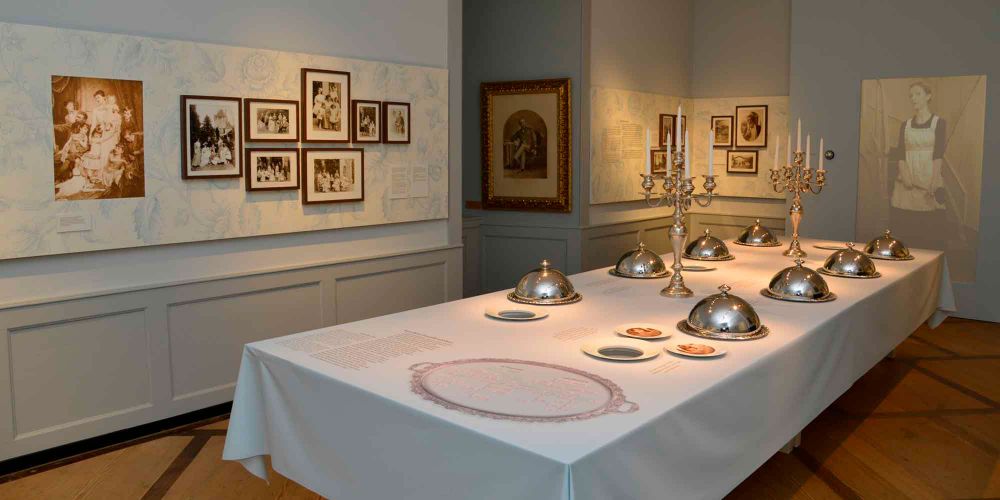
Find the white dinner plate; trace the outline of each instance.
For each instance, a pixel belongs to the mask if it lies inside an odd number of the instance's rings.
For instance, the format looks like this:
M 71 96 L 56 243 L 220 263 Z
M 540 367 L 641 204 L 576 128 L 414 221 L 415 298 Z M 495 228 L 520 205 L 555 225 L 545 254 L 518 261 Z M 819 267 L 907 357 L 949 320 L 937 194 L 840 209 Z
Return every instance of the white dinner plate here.
M 657 345 L 640 340 L 617 337 L 597 339 L 584 343 L 580 350 L 589 355 L 601 359 L 617 361 L 640 361 L 654 358 L 659 355 L 660 351 Z
M 672 342 L 663 347 L 666 351 L 683 356 L 704 358 L 709 357 L 717 357 L 726 354 L 726 350 L 718 346 L 696 341 L 690 341 L 686 342 Z M 698 352 L 699 349 L 706 351 L 710 350 L 710 352 Z
M 813 247 L 817 249 L 824 250 L 834 250 L 832 251 L 841 250 L 847 248 L 845 244 L 836 245 L 830 244 L 814 244 Z
M 488 316 L 497 319 L 509 321 L 529 321 L 541 319 L 548 316 L 548 312 L 540 309 L 520 306 L 512 307 L 487 307 L 484 313 Z
M 716 269 L 716 267 L 711 267 L 699 265 L 685 265 L 682 270 L 684 271 L 699 272 L 703 272 L 712 271 Z
M 665 326 L 651 323 L 628 323 L 619 325 L 614 328 L 615 333 L 622 336 L 644 340 L 663 339 L 671 337 L 671 330 Z

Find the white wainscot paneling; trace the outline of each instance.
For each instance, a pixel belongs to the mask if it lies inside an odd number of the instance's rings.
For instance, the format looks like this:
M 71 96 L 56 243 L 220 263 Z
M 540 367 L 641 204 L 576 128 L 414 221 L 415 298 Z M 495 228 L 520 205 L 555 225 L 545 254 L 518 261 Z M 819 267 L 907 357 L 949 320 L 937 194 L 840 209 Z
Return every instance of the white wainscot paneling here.
M 338 322 L 343 323 L 365 319 L 395 312 L 433 305 L 447 300 L 445 273 L 446 263 L 440 262 L 384 272 L 376 272 L 339 278 L 336 281 L 337 311 Z

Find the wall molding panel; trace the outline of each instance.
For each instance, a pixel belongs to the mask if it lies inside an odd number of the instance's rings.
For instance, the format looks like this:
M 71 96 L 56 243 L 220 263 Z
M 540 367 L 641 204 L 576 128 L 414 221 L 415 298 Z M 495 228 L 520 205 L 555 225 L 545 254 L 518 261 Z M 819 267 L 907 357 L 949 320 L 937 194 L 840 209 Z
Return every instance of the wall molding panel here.
M 232 400 L 243 343 L 458 299 L 462 292 L 462 248 L 457 246 L 377 258 L 145 289 L 0 309 L 0 331 L 5 337 L 0 343 L 0 460 L 10 458 L 189 412 Z M 384 293 L 390 284 L 394 293 Z

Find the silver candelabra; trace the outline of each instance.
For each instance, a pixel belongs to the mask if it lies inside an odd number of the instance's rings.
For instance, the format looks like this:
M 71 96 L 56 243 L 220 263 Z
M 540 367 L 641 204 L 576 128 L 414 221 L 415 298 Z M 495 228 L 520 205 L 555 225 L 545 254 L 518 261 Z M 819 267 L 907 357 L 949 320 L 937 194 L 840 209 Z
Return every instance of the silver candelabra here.
M 664 193 L 654 194 L 655 180 L 661 175 L 640 174 L 646 202 L 649 207 L 654 208 L 664 203 L 674 208 L 673 217 L 673 224 L 668 230 L 674 257 L 669 285 L 660 291 L 661 295 L 674 298 L 690 297 L 694 293 L 685 285 L 682 273 L 682 256 L 688 234 L 684 221 L 684 215 L 690 208 L 693 201 L 704 208 L 712 203 L 713 192 L 716 186 L 714 175 L 705 175 L 704 189 L 706 193 L 694 194 L 693 177 L 685 177 L 683 170 L 685 152 L 679 148 L 668 161 L 668 172 L 662 175 Z
M 770 178 L 774 190 L 779 193 L 788 192 L 793 194 L 792 204 L 789 211 L 793 232 L 789 247 L 782 255 L 800 258 L 806 256 L 806 252 L 801 249 L 799 241 L 799 228 L 804 212 L 801 200 L 801 193 L 810 192 L 817 195 L 821 192 L 825 184 L 825 169 L 821 166 L 815 173 L 815 180 L 813 176 L 813 172 L 808 166 L 804 166 L 805 154 L 797 150 L 793 155 L 793 162 L 789 165 L 784 165 L 777 169 L 770 169 Z

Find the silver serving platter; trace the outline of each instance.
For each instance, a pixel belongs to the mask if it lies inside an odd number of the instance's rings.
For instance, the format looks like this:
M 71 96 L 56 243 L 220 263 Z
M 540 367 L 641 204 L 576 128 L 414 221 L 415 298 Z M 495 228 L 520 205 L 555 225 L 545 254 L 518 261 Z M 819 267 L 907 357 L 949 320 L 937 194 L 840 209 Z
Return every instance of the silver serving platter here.
M 733 243 L 737 245 L 751 247 L 775 247 L 782 246 L 782 243 L 780 241 L 770 244 L 756 244 L 744 243 L 734 240 Z
M 879 260 L 896 261 L 908 261 L 916 259 L 912 254 L 901 258 L 880 256 L 876 254 L 872 254 L 865 252 L 870 258 Z
M 614 267 L 609 270 L 609 274 L 619 277 L 633 279 L 659 279 L 671 276 L 671 270 L 666 270 L 662 273 L 656 273 L 645 275 L 631 275 L 618 273 Z
M 723 257 L 702 257 L 688 254 L 684 252 L 683 257 L 690 260 L 707 261 L 727 261 L 735 259 L 735 256 L 731 254 Z
M 571 304 L 582 300 L 582 294 L 575 292 L 571 296 L 566 297 L 547 299 L 529 299 L 518 296 L 514 292 L 510 292 L 507 296 L 508 300 L 513 302 L 531 305 L 562 305 Z
M 851 274 L 837 273 L 830 271 L 823 267 L 817 268 L 817 272 L 825 275 L 844 278 L 863 279 L 872 279 L 881 277 L 881 273 L 877 271 L 873 274 L 869 276 L 860 276 Z
M 699 329 L 689 324 L 686 319 L 678 322 L 677 329 L 683 333 L 694 336 L 716 340 L 732 340 L 736 341 L 753 340 L 765 337 L 769 334 L 769 329 L 764 324 L 753 331 L 740 334 L 717 332 Z
M 792 302 L 811 303 L 816 303 L 829 302 L 835 300 L 837 297 L 835 293 L 831 292 L 816 299 L 812 299 L 805 297 L 789 296 L 777 294 L 766 288 L 760 290 L 761 295 L 772 299 Z

